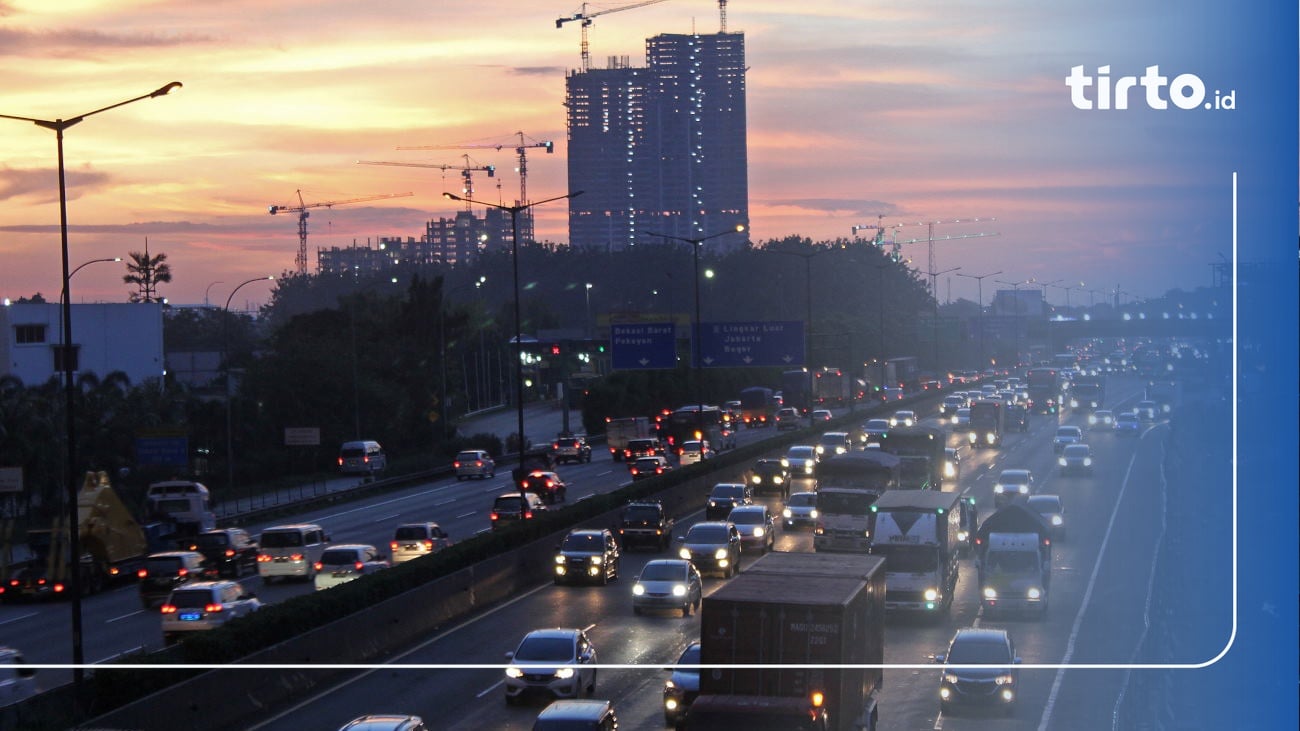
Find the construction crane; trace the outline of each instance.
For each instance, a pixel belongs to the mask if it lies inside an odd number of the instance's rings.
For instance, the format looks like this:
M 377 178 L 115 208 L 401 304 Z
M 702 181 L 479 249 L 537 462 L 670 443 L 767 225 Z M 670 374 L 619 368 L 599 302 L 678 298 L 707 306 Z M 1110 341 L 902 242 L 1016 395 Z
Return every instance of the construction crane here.
M 554 154 L 554 141 L 526 141 L 526 136 L 521 130 L 514 134 L 519 138 L 518 144 L 513 146 L 518 159 L 518 168 L 520 183 L 520 196 L 515 205 L 524 205 L 528 202 L 527 189 L 527 149 L 544 148 L 547 154 Z M 480 143 L 474 144 L 408 146 L 398 146 L 396 150 L 445 150 L 490 149 L 499 151 L 513 145 L 506 144 Z M 533 238 L 533 220 L 531 209 L 525 209 L 520 220 L 520 242 L 531 242 Z
M 286 205 L 279 206 L 275 205 L 269 206 L 269 213 L 273 215 L 283 212 L 295 212 L 299 214 L 298 219 L 299 248 L 295 260 L 296 270 L 299 275 L 307 275 L 307 220 L 309 216 L 308 209 L 321 207 L 328 208 L 341 205 L 385 199 L 412 196 L 411 192 L 395 194 L 382 194 L 342 200 L 306 204 L 299 189 L 296 193 L 299 202 L 298 206 Z
M 581 72 L 589 72 L 589 58 L 588 28 L 594 18 L 602 15 L 634 9 L 664 2 L 666 0 L 641 0 L 643 1 L 617 7 L 587 13 L 588 3 L 583 3 L 580 11 L 571 16 L 559 18 L 555 21 L 557 29 L 562 27 L 566 22 L 580 21 L 581 37 Z M 723 6 L 723 24 L 725 33 L 725 2 L 721 0 L 719 5 Z
M 896 230 L 904 224 L 894 224 L 886 227 L 883 223 L 883 214 L 878 214 L 878 221 L 876 225 L 865 224 L 852 226 L 851 231 L 854 238 L 858 237 L 859 231 L 868 230 L 873 230 L 876 232 L 871 242 L 874 246 L 879 247 L 883 245 L 885 240 L 885 232 L 890 229 Z
M 718 0 L 720 20 L 720 34 L 724 34 L 727 33 L 727 21 L 726 10 L 727 0 Z
M 931 294 L 937 299 L 937 270 L 934 244 L 938 241 L 944 241 L 975 238 L 984 238 L 1000 235 L 996 232 L 974 233 L 958 235 L 934 237 L 934 225 L 949 224 L 987 222 L 995 221 L 995 218 L 967 218 L 939 221 L 933 221 L 899 224 L 899 226 L 926 226 L 928 230 L 927 237 L 900 241 L 896 240 L 892 242 L 894 257 L 898 258 L 901 246 L 908 244 L 925 242 L 928 246 L 928 268 L 925 272 L 930 274 L 931 282 Z
M 459 170 L 464 181 L 462 197 L 472 198 L 474 194 L 472 179 L 472 172 L 486 172 L 489 178 L 495 177 L 495 166 L 490 165 L 484 166 L 477 166 L 472 164 L 469 155 L 463 155 L 464 164 L 459 166 L 442 164 L 395 162 L 383 161 L 373 161 L 357 160 L 357 164 L 372 165 L 429 168 L 445 171 L 450 170 Z M 470 205 L 467 200 L 465 210 L 469 210 Z

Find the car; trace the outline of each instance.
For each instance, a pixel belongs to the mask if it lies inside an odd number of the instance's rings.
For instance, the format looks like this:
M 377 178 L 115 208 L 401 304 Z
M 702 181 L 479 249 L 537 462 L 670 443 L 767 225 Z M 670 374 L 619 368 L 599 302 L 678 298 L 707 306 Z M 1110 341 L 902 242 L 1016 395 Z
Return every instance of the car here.
M 797 492 L 790 494 L 786 499 L 782 511 L 784 526 L 787 530 L 802 526 L 815 527 L 818 515 L 816 508 L 816 492 Z
M 786 455 L 782 460 L 782 464 L 786 467 L 792 479 L 813 479 L 816 466 L 819 461 L 817 452 L 815 447 L 810 445 L 795 445 L 788 448 Z
M 495 462 L 489 453 L 484 450 L 465 450 L 458 453 L 453 461 L 453 465 L 458 481 L 473 478 L 484 479 L 495 477 Z
M 825 409 L 817 409 L 812 411 L 811 417 L 813 421 L 829 421 L 834 418 L 832 411 Z
M 550 471 L 534 470 L 520 480 L 520 486 L 522 490 L 537 494 L 547 505 L 565 501 L 567 496 L 567 485 L 557 473 Z
M 902 388 L 892 387 L 885 387 L 880 389 L 881 400 L 886 402 L 890 401 L 901 400 L 905 397 L 905 393 Z
M 716 483 L 711 490 L 706 503 L 705 519 L 710 521 L 723 519 L 730 513 L 733 508 L 743 505 L 749 505 L 753 503 L 753 491 L 743 483 Z
M 314 565 L 315 572 L 314 585 L 317 591 L 328 589 L 380 571 L 389 568 L 389 562 L 378 550 L 375 546 L 367 544 L 336 544 L 328 547 Z
M 951 481 L 951 484 L 957 484 L 960 474 L 961 455 L 959 449 L 948 447 L 945 451 L 943 478 L 945 482 Z
M 621 562 L 620 550 L 612 532 L 607 529 L 575 529 L 570 531 L 556 549 L 554 572 L 555 584 L 574 583 L 580 581 L 594 581 L 603 585 L 618 579 Z
M 738 506 L 732 509 L 727 517 L 728 521 L 734 524 L 740 532 L 743 549 L 754 549 L 763 555 L 774 548 L 775 522 L 766 505 L 760 504 Z
M 1063 504 L 1059 495 L 1042 494 L 1030 496 L 1026 502 L 1026 507 L 1038 514 L 1050 525 L 1052 538 L 1057 541 L 1064 541 L 1066 536 L 1066 527 Z
M 943 416 L 951 416 L 956 414 L 957 409 L 965 407 L 969 404 L 963 394 L 950 394 L 944 398 L 940 408 L 940 411 Z
M 506 704 L 512 705 L 529 696 L 541 695 L 553 698 L 577 698 L 584 694 L 591 695 L 595 693 L 597 652 L 584 630 L 570 628 L 532 630 L 524 636 L 515 650 L 505 654 L 510 663 L 506 668 L 504 683 Z
M 387 460 L 385 452 L 379 443 L 371 440 L 348 441 L 341 445 L 337 463 L 341 473 L 346 474 L 361 474 L 371 476 L 381 473 L 387 468 Z
M 1003 469 L 1000 474 L 994 486 L 994 496 L 995 506 L 1000 507 L 1019 497 L 1026 497 L 1034 493 L 1034 479 L 1031 471 L 1027 469 Z
M 734 524 L 724 521 L 702 521 L 693 525 L 686 534 L 677 540 L 682 544 L 679 550 L 678 557 L 692 562 L 701 573 L 710 572 L 720 573 L 725 579 L 739 572 L 739 560 L 742 549 L 740 532 Z
M 1152 400 L 1144 400 L 1138 402 L 1134 410 L 1141 421 L 1153 422 L 1160 410 L 1156 402 Z
M 1029 427 L 1029 411 L 1026 405 L 1023 403 L 1012 402 L 1007 405 L 1004 412 L 1005 416 L 1005 427 L 1007 431 L 1027 432 Z
M 678 450 L 679 465 L 684 466 L 695 464 L 712 458 L 716 455 L 710 444 L 707 440 L 690 440 L 683 442 Z
M 188 549 L 202 554 L 205 562 L 205 576 L 217 578 L 229 577 L 238 578 L 243 576 L 245 572 L 256 573 L 259 545 L 245 529 L 232 527 L 205 531 L 194 536 L 184 542 Z
M 247 590 L 238 582 L 227 580 L 193 582 L 174 589 L 161 607 L 161 627 L 165 644 L 171 645 L 186 635 L 201 631 L 208 631 L 224 625 L 233 620 L 250 614 L 260 609 L 261 605 L 255 594 Z
M 836 431 L 826 432 L 819 438 L 815 446 L 818 454 L 823 456 L 828 457 L 849 452 L 852 446 L 850 438 L 846 432 Z
M 41 692 L 37 677 L 37 669 L 28 666 L 22 652 L 12 647 L 0 645 L 0 708 L 20 702 Z
M 623 460 L 630 464 L 638 458 L 649 456 L 665 456 L 665 450 L 661 441 L 654 438 L 638 438 L 628 440 L 627 444 L 623 451 Z
M 529 492 L 512 492 L 499 495 L 495 498 L 489 515 L 492 529 L 496 530 L 516 522 L 533 519 L 543 512 L 547 510 L 547 506 L 536 494 Z
M 429 731 L 420 716 L 393 714 L 371 714 L 356 718 L 341 727 L 338 731 Z
M 934 661 L 944 665 L 940 680 L 939 695 L 942 714 L 950 714 L 956 706 L 981 705 L 1000 707 L 1008 715 L 1013 715 L 1019 692 L 1019 673 L 1015 666 L 1021 663 L 1010 635 L 1005 629 L 964 628 L 957 630 L 945 653 L 934 657 Z
M 955 431 L 965 431 L 969 430 L 970 418 L 970 407 L 963 407 L 956 410 L 953 416 L 950 417 L 950 421 Z
M 784 407 L 777 410 L 775 417 L 776 426 L 778 430 L 795 429 L 801 427 L 801 416 L 798 410 L 792 407 Z
M 783 497 L 788 494 L 789 476 L 787 469 L 782 465 L 781 460 L 773 458 L 763 458 L 756 461 L 751 468 L 748 481 L 754 492 L 760 494 L 775 493 Z
M 396 527 L 390 546 L 392 562 L 398 564 L 450 547 L 454 543 L 444 530 L 435 522 L 404 523 Z
M 618 721 L 612 702 L 607 700 L 591 699 L 561 699 L 550 704 L 537 715 L 531 731 L 615 731 L 618 727 Z
M 1088 415 L 1088 421 L 1089 427 L 1093 429 L 1109 431 L 1114 429 L 1115 417 L 1112 411 L 1108 410 L 1097 410 Z
M 1053 447 L 1055 452 L 1059 454 L 1069 444 L 1082 443 L 1085 439 L 1081 428 L 1077 426 L 1066 426 L 1059 426 L 1053 438 Z
M 137 571 L 139 596 L 143 607 L 150 610 L 157 603 L 166 599 L 174 589 L 180 586 L 203 579 L 206 565 L 203 555 L 195 551 L 168 551 L 152 554 L 146 557 L 144 566 Z
M 553 458 L 556 464 L 562 464 L 571 462 L 582 463 L 590 463 L 592 456 L 592 450 L 585 437 L 580 435 L 562 434 L 553 442 L 552 449 Z
M 721 428 L 718 433 L 718 438 L 716 448 L 722 451 L 734 449 L 737 445 L 736 426 L 729 423 Z
M 1123 436 L 1135 436 L 1139 434 L 1141 429 L 1141 425 L 1140 420 L 1137 414 L 1130 412 L 1125 412 L 1117 415 L 1115 418 L 1114 430 L 1115 434 Z
M 867 421 L 863 424 L 861 431 L 861 443 L 866 444 L 874 443 L 879 444 L 883 437 L 890 429 L 889 420 L 881 418 L 875 418 Z
M 1061 477 L 1073 474 L 1081 474 L 1089 476 L 1093 475 L 1093 465 L 1090 448 L 1086 443 L 1067 444 L 1063 449 L 1058 460 Z
M 629 464 L 629 472 L 633 481 L 653 477 L 672 470 L 672 466 L 665 457 L 658 456 L 639 457 Z
M 700 671 L 698 667 L 681 667 L 701 664 L 701 645 L 699 641 L 693 641 L 687 646 L 678 659 L 675 667 L 667 668 L 672 674 L 665 683 L 663 691 L 663 704 L 665 725 L 674 726 L 679 723 L 699 693 Z
M 667 550 L 671 543 L 675 521 L 665 510 L 661 502 L 657 500 L 638 500 L 627 504 L 623 509 L 620 516 L 618 534 L 624 550 L 629 550 L 634 547 L 648 545 L 659 551 Z
M 892 415 L 889 421 L 891 427 L 900 427 L 898 426 L 910 427 L 915 426 L 918 420 L 914 411 L 910 410 L 899 410 Z
M 310 581 L 314 574 L 314 564 L 329 544 L 331 539 L 322 526 L 312 523 L 298 523 L 272 526 L 263 530 L 259 536 L 258 572 L 264 583 L 268 584 L 274 579 L 296 579 Z
M 702 599 L 702 581 L 699 571 L 689 560 L 680 559 L 657 559 L 646 563 L 632 588 L 634 614 L 641 615 L 646 609 L 680 609 L 683 617 L 689 616 L 699 609 Z

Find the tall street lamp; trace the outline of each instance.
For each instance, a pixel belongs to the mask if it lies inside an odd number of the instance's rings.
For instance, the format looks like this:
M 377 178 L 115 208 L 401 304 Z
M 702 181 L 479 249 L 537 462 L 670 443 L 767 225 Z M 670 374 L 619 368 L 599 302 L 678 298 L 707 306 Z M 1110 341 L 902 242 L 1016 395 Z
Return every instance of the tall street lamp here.
M 1020 356 L 1020 335 L 1023 318 L 1023 304 L 1018 295 L 1019 287 L 1032 283 L 1032 279 L 1018 282 L 1010 282 L 1002 280 L 995 280 L 996 282 L 1013 287 L 1014 297 L 1014 303 L 1016 318 L 1015 330 L 1016 366 L 1019 366 Z
M 936 378 L 946 385 L 939 362 L 939 340 L 937 282 L 937 275 L 955 272 L 963 268 L 958 266 L 939 271 L 930 271 L 924 272 L 931 277 L 931 291 L 933 302 L 933 328 L 934 350 L 934 368 Z
M 509 212 L 512 226 L 511 248 L 513 264 L 513 280 L 515 332 L 515 367 L 518 450 L 521 469 L 527 443 L 524 430 L 524 397 L 522 351 L 523 347 L 519 276 L 519 225 L 518 218 L 520 213 L 538 205 L 559 200 L 571 199 L 580 195 L 584 191 L 575 191 L 567 194 L 529 203 L 525 202 L 511 206 L 484 202 L 444 192 L 443 196 L 450 200 L 480 205 Z
M 1048 285 L 1064 290 L 1066 295 L 1065 307 L 1067 311 L 1070 309 L 1070 290 L 1082 288 L 1086 285 L 1081 281 L 1076 285 L 1064 285 L 1054 284 Z
M 466 290 L 471 286 L 475 289 L 481 289 L 488 277 L 481 275 L 478 279 L 469 284 L 454 288 L 442 293 L 441 300 L 439 304 L 439 335 L 440 357 L 440 407 L 443 424 L 443 434 L 444 440 L 451 436 L 450 427 L 450 408 L 448 404 L 446 363 L 447 355 L 445 332 L 445 320 L 447 301 L 447 295 Z
M 693 364 L 697 401 L 697 418 L 702 432 L 704 423 L 704 395 L 700 344 L 701 334 L 700 264 L 699 253 L 701 244 L 709 240 L 734 233 L 745 232 L 745 225 L 737 224 L 734 228 L 697 238 L 676 237 L 654 232 L 646 232 L 650 235 L 666 240 L 678 241 L 690 245 L 693 255 L 694 277 L 694 330 L 692 334 Z
M 69 280 L 78 272 L 87 266 L 97 263 L 105 263 L 122 262 L 122 257 L 113 257 L 111 258 L 99 258 L 90 260 L 83 263 L 78 266 L 71 271 L 68 276 Z M 63 295 L 66 298 L 67 293 L 65 288 Z
M 274 275 L 252 278 L 242 282 L 233 289 L 229 295 L 223 308 L 223 364 L 225 373 L 226 439 L 226 457 L 228 477 L 227 487 L 231 496 L 235 495 L 233 436 L 231 409 L 232 392 L 230 374 L 229 351 L 229 308 L 235 294 L 244 286 L 256 282 L 274 280 Z
M 813 394 L 813 381 L 814 377 L 811 354 L 811 346 L 813 322 L 812 309 L 812 290 L 811 263 L 812 259 L 826 249 L 811 249 L 807 251 L 797 251 L 766 248 L 762 250 L 772 253 L 795 256 L 803 259 L 805 264 L 806 296 L 806 312 L 804 364 L 807 375 L 807 402 L 809 406 L 809 427 L 815 427 L 815 420 L 811 409 Z
M 984 332 L 983 319 L 984 310 L 982 296 L 982 283 L 983 279 L 1003 273 L 1001 269 L 997 271 L 981 275 L 971 275 L 958 272 L 956 276 L 961 276 L 976 279 L 978 283 L 979 343 L 980 359 L 980 372 L 983 373 L 985 365 Z
M 70 281 L 66 184 L 63 145 L 64 131 L 93 115 L 145 99 L 162 96 L 183 85 L 179 82 L 171 82 L 151 93 L 123 101 L 66 119 L 45 120 L 27 117 L 0 114 L 0 118 L 31 122 L 56 133 L 62 268 L 62 335 L 60 347 L 64 380 L 66 423 L 66 453 L 67 515 L 69 522 L 69 553 L 74 559 L 81 555 L 80 538 L 76 527 L 78 519 L 74 408 L 74 375 L 75 367 L 72 344 Z M 71 571 L 69 586 L 72 597 L 72 643 L 74 684 L 79 690 L 84 678 L 84 662 L 81 609 L 81 578 L 78 571 Z
M 593 337 L 593 332 L 591 318 L 591 306 L 590 293 L 594 285 L 587 281 L 585 284 L 586 314 L 584 332 L 585 338 L 590 341 Z

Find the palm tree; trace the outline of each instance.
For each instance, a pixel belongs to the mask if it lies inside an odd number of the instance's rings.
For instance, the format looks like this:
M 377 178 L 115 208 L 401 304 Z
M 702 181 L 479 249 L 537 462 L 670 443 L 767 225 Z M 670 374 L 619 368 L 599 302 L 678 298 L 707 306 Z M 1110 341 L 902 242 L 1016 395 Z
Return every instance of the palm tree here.
M 163 252 L 151 257 L 148 251 L 148 242 L 146 237 L 144 252 L 130 252 L 127 267 L 129 273 L 123 277 L 123 282 L 138 286 L 138 291 L 130 294 L 130 301 L 134 303 L 148 303 L 160 301 L 156 291 L 156 286 L 161 283 L 169 283 L 172 279 L 169 265 L 166 262 L 167 255 Z

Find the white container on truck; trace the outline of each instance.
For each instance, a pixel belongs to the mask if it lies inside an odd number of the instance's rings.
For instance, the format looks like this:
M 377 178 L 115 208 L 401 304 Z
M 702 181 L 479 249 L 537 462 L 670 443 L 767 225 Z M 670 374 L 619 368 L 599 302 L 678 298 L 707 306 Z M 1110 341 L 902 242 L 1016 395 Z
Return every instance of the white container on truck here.
M 1051 549 L 1051 528 L 1038 514 L 1019 503 L 1012 503 L 998 510 L 982 523 L 976 538 L 977 564 L 981 602 L 987 614 L 1004 613 L 1032 613 L 1042 618 L 1049 607 L 1052 556 Z
M 818 552 L 839 551 L 865 553 L 870 550 L 871 541 L 870 520 L 870 507 L 880 495 L 898 486 L 900 461 L 898 457 L 879 450 L 869 450 L 864 452 L 837 455 L 821 462 L 816 466 L 817 486 L 816 510 L 818 515 L 814 530 L 814 549 Z
M 886 559 L 886 609 L 891 610 L 916 611 L 926 613 L 947 613 L 950 609 L 958 578 L 961 525 L 962 497 L 956 492 L 893 490 L 882 495 L 871 507 L 872 553 Z

